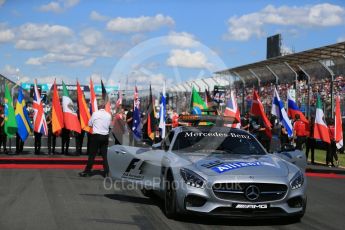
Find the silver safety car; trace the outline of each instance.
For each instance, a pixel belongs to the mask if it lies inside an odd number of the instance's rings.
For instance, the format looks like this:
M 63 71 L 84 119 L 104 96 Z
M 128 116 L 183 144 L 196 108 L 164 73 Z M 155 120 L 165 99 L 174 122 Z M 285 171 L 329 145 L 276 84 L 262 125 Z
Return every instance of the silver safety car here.
M 117 145 L 110 147 L 108 151 L 108 161 L 111 175 L 114 179 L 129 182 L 133 182 L 139 185 L 145 195 L 150 196 L 154 193 L 163 198 L 165 215 L 170 218 L 174 218 L 178 215 L 190 213 L 239 218 L 261 218 L 286 217 L 296 220 L 302 218 L 306 210 L 307 199 L 306 192 L 306 178 L 305 174 L 306 160 L 304 155 L 301 151 L 290 149 L 277 153 L 267 153 L 254 136 L 245 131 L 226 127 L 209 126 L 185 127 L 176 128 L 169 132 L 163 141 L 150 147 L 136 147 Z

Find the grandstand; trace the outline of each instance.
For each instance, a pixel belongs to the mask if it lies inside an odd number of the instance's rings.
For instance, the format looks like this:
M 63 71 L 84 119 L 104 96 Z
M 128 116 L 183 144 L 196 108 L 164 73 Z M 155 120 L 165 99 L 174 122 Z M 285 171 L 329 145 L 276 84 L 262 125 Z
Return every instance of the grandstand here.
M 240 105 L 242 113 L 248 111 L 250 106 L 253 89 L 259 90 L 266 111 L 270 111 L 273 88 L 276 85 L 282 99 L 286 100 L 288 90 L 295 92 L 296 100 L 303 111 L 309 116 L 315 113 L 315 105 L 316 95 L 321 95 L 324 103 L 324 108 L 326 116 L 332 114 L 334 106 L 334 95 L 339 94 L 343 100 L 345 93 L 345 42 L 338 43 L 284 56 L 280 56 L 253 63 L 227 69 L 215 72 L 213 78 L 195 80 L 177 85 L 168 89 L 170 98 L 174 101 L 175 95 L 184 98 L 187 103 L 191 92 L 190 88 L 192 84 L 202 92 L 206 87 L 212 91 L 215 85 L 227 86 L 229 90 L 234 90 L 236 93 L 239 106 Z M 184 103 L 173 103 L 179 111 L 186 109 Z M 342 110 L 344 113 L 345 103 L 342 99 Z

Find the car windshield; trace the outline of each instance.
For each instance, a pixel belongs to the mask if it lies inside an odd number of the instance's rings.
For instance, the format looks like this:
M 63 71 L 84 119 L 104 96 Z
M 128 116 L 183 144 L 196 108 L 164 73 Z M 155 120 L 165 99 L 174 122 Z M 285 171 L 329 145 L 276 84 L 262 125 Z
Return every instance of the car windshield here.
M 189 131 L 185 131 L 178 134 L 175 142 L 173 146 L 172 150 L 176 152 L 188 152 L 192 153 L 195 152 L 217 154 L 234 154 L 257 155 L 262 155 L 267 153 L 265 151 L 255 138 L 248 134 L 243 133 L 231 132 L 226 133 L 224 132 L 213 132 Z

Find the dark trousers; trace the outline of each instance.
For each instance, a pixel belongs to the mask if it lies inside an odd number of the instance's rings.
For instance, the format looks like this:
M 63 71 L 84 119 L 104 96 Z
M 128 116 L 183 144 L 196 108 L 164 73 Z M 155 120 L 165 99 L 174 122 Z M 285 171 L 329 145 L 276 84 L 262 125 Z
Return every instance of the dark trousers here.
M 338 157 L 336 151 L 337 148 L 336 145 L 335 141 L 331 141 L 330 145 L 329 143 L 328 146 L 326 159 L 326 163 L 327 165 L 330 164 L 334 165 L 334 163 L 333 158 L 336 161 L 338 161 Z
M 308 137 L 306 140 L 306 153 L 305 151 L 307 161 L 308 161 L 309 149 L 311 152 L 311 163 L 314 163 L 314 151 L 316 143 L 316 140 L 314 138 Z
M 62 143 L 62 154 L 68 154 L 69 147 L 70 137 L 70 131 L 68 130 L 64 130 L 62 133 L 61 137 Z
M 51 153 L 55 154 L 56 140 L 56 135 L 53 134 L 52 131 L 49 130 L 48 133 L 48 153 L 51 154 Z
M 304 136 L 297 136 L 296 141 L 296 149 L 301 150 L 302 150 L 303 146 L 304 142 L 305 144 L 306 137 Z
M 85 133 L 86 132 L 82 130 L 80 134 L 76 134 L 75 140 L 76 142 L 76 153 L 80 155 L 81 153 L 82 155 L 82 150 L 83 142 Z
M 7 152 L 6 144 L 7 142 L 7 136 L 4 134 L 0 134 L 0 151 L 2 146 L 3 147 L 3 151 L 6 152 Z
M 134 140 L 133 131 L 131 129 L 128 131 L 129 135 L 129 146 L 133 146 L 134 144 Z
M 115 141 L 115 145 L 122 145 L 123 141 L 123 135 L 122 134 L 118 134 L 112 133 L 113 136 Z
M 88 161 L 84 171 L 86 172 L 90 172 L 94 163 L 94 159 L 95 159 L 97 153 L 100 152 L 102 156 L 103 160 L 104 173 L 108 174 L 109 170 L 107 159 L 107 151 L 109 139 L 109 135 L 92 134 L 92 136 L 89 148 L 88 155 Z
M 24 142 L 23 142 L 17 132 L 16 134 L 16 153 L 21 153 L 23 152 Z
M 34 132 L 34 136 L 35 138 L 34 140 L 35 154 L 40 154 L 41 144 L 42 133 Z

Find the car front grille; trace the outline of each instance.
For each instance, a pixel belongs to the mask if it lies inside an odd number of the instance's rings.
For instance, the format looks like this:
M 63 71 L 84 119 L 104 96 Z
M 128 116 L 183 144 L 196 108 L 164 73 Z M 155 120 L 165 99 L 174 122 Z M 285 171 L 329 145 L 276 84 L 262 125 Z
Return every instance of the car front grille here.
M 280 200 L 284 198 L 287 192 L 288 188 L 286 185 L 282 184 L 260 183 L 215 183 L 212 188 L 214 193 L 217 198 L 234 201 L 235 202 L 264 202 Z M 253 200 L 249 200 L 246 195 L 246 191 L 249 186 L 256 186 L 259 190 L 259 194 L 257 199 Z

